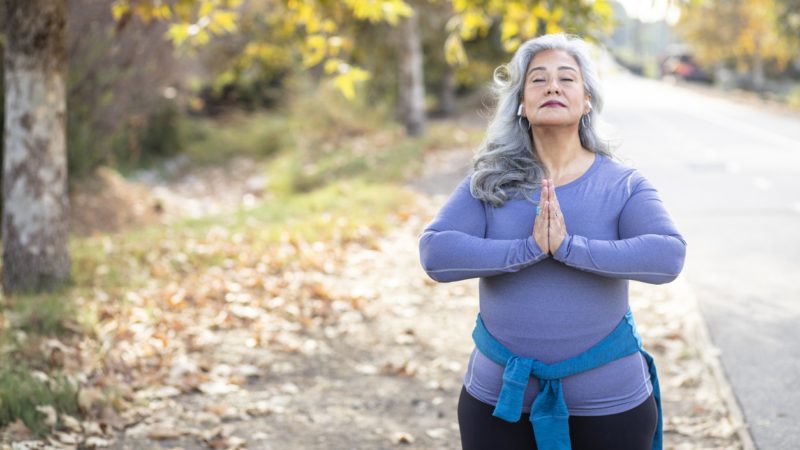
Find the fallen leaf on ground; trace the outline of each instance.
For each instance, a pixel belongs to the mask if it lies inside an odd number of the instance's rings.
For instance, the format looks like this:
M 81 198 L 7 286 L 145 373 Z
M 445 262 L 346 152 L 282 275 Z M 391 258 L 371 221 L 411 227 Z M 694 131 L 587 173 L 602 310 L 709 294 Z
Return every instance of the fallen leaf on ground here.
M 391 435 L 391 441 L 396 444 L 413 444 L 415 441 L 414 437 L 411 434 L 403 432 L 396 432 Z

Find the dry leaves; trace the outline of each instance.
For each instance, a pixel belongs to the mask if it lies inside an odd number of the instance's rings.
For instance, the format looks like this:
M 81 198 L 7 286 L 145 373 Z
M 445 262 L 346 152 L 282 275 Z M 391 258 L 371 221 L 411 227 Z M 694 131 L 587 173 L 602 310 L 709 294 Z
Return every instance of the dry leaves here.
M 104 237 L 102 244 L 110 262 L 94 268 L 98 276 L 113 270 L 144 280 L 139 287 L 122 292 L 97 288 L 78 305 L 97 311 L 96 335 L 78 340 L 48 339 L 40 342 L 39 353 L 46 361 L 71 373 L 79 386 L 78 401 L 83 417 L 58 416 L 50 405 L 39 408 L 55 431 L 44 440 L 30 441 L 30 432 L 18 421 L 3 429 L 4 438 L 36 448 L 112 448 L 119 439 L 155 448 L 159 441 L 212 449 L 268 448 L 383 448 L 387 444 L 420 448 L 459 448 L 455 404 L 471 343 L 469 338 L 477 306 L 474 283 L 435 284 L 418 267 L 416 236 L 441 202 L 420 197 L 418 204 L 405 207 L 394 217 L 395 228 L 378 239 L 376 233 L 365 228 L 353 239 L 339 238 L 347 233 L 334 233 L 330 242 L 307 240 L 287 229 L 279 243 L 260 249 L 257 236 L 214 225 L 202 237 L 168 233 L 152 248 L 130 250 Z M 646 346 L 656 354 L 664 387 L 667 441 L 677 448 L 737 448 L 736 432 L 700 358 L 695 354 L 683 320 L 688 306 L 659 289 L 633 284 L 632 301 Z M 106 404 L 110 392 L 121 409 L 118 414 Z M 348 226 L 331 217 L 326 227 Z

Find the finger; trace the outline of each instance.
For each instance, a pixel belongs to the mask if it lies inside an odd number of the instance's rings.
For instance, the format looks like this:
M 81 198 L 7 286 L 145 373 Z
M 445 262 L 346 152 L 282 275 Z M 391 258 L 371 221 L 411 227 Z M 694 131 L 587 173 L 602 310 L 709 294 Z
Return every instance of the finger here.
M 540 232 L 542 228 L 543 216 L 544 212 L 543 209 L 544 209 L 542 205 L 537 205 L 536 208 L 536 213 L 534 221 L 534 233 L 536 233 Z
M 555 203 L 550 202 L 549 212 L 552 220 L 550 221 L 551 229 L 553 231 L 561 229 L 562 216 Z
M 555 216 L 559 218 L 563 219 L 563 214 L 561 210 L 560 203 L 556 194 L 555 189 L 552 189 L 552 201 L 554 205 L 554 209 L 559 213 Z
M 543 182 L 544 188 L 542 194 L 542 200 L 547 201 L 551 200 L 550 199 L 550 195 L 551 185 L 547 179 L 544 179 Z
M 562 204 L 558 203 L 558 195 L 556 195 L 556 191 L 557 190 L 553 189 L 553 193 L 552 198 L 554 204 L 555 202 L 556 208 L 561 209 L 561 205 Z
M 554 203 L 549 201 L 549 208 L 548 206 L 549 211 L 550 221 L 550 229 L 551 233 L 556 232 L 559 226 L 559 213 Z
M 537 216 L 541 215 L 545 207 L 546 195 L 546 185 L 543 181 L 540 187 L 540 195 L 539 202 L 536 208 L 536 212 Z
M 554 219 L 551 223 L 553 231 L 558 233 L 562 235 L 566 233 L 566 227 L 565 220 L 563 215 L 563 211 L 561 211 L 557 204 L 553 204 L 553 213 Z
M 555 250 L 554 244 L 555 238 L 558 234 L 558 221 L 555 215 L 554 204 L 548 200 L 547 204 L 548 226 L 547 239 L 549 251 L 552 254 Z
M 545 219 L 547 224 L 549 229 L 549 223 L 551 218 L 551 214 L 550 208 L 551 210 L 551 204 L 549 201 L 545 201 L 545 209 L 544 207 L 545 214 L 544 219 Z
M 542 203 L 547 200 L 547 182 L 546 180 L 542 180 L 541 188 L 540 201 Z
M 540 199 L 537 205 L 536 204 L 535 212 L 537 219 L 545 212 L 545 198 L 544 190 L 540 196 Z

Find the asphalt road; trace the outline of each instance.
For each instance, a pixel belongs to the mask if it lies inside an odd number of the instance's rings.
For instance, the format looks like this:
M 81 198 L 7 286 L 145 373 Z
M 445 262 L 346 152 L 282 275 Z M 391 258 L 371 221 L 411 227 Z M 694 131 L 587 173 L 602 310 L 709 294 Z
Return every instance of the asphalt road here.
M 800 116 L 734 102 L 677 86 L 619 74 L 605 77 L 606 119 L 612 126 L 617 153 L 654 183 L 688 243 L 686 266 L 682 275 L 695 292 L 715 345 L 721 349 L 721 361 L 759 449 L 800 449 L 800 228 Z

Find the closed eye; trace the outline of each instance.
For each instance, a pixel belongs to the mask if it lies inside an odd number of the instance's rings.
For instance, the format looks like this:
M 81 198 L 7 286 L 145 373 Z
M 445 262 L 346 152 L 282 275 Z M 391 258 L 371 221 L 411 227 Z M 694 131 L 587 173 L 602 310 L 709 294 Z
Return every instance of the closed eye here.
M 543 79 L 535 79 L 531 81 L 535 83 L 539 82 L 543 82 L 545 80 Z
M 561 81 L 567 81 L 571 82 L 575 80 L 568 78 L 562 78 Z

